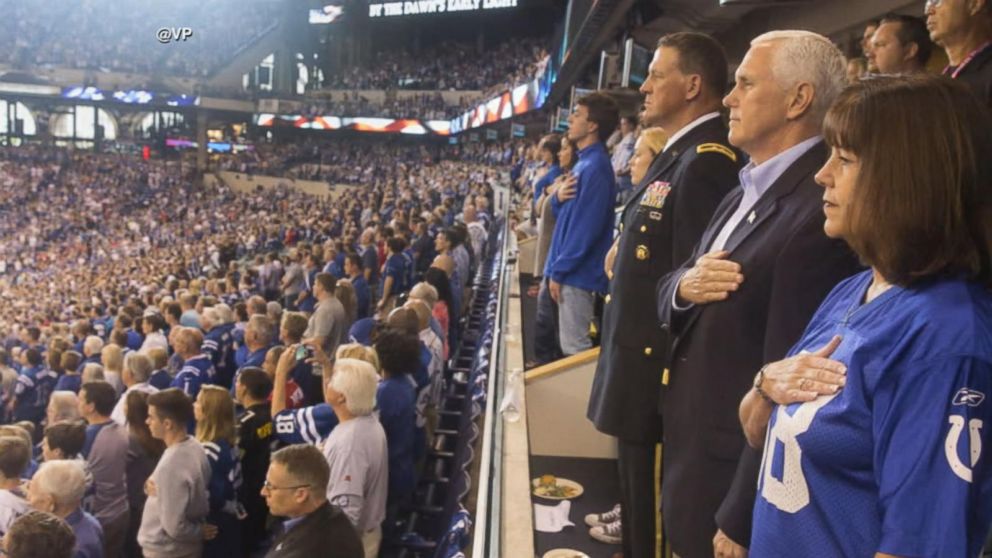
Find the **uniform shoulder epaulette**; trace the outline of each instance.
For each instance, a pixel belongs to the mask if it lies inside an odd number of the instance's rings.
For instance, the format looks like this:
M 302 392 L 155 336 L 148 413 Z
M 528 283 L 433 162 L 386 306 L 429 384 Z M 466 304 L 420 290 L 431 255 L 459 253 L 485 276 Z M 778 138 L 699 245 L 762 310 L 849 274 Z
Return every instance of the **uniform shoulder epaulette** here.
M 737 163 L 737 155 L 733 150 L 719 143 L 707 143 L 698 145 L 696 152 L 699 154 L 710 152 L 714 152 L 722 154 L 726 156 L 734 162 Z

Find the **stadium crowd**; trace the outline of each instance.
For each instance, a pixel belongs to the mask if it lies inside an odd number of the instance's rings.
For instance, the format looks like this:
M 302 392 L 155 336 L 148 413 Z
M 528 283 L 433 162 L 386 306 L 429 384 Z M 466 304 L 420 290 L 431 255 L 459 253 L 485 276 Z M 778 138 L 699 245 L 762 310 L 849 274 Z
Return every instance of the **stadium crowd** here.
M 41 11 L 32 0 L 1 0 L 0 9 L 14 26 L 0 38 L 0 62 L 24 69 L 41 66 L 47 66 L 155 75 L 207 76 L 271 28 L 279 12 L 279 3 L 267 0 L 255 0 L 248 4 L 231 0 L 204 2 L 184 0 L 162 4 L 131 1 L 111 4 L 94 0 L 52 3 Z M 185 22 L 197 22 L 191 38 L 169 44 L 159 44 L 155 34 L 161 27 L 177 27 Z
M 473 44 L 448 42 L 425 48 L 416 54 L 400 49 L 384 50 L 375 54 L 372 63 L 352 67 L 329 79 L 323 86 L 328 89 L 366 90 L 370 89 L 451 90 L 506 90 L 517 84 L 534 78 L 542 72 L 548 55 L 547 45 L 541 39 L 510 39 L 480 53 Z
M 376 103 L 354 91 L 344 99 L 334 100 L 309 100 L 303 114 L 309 116 L 320 116 L 324 115 L 393 118 L 415 118 L 427 120 L 447 120 L 459 113 L 463 107 L 468 107 L 471 97 L 463 96 L 459 105 L 448 105 L 439 92 L 420 93 L 400 98 L 391 89 L 382 103 Z
M 417 464 L 427 451 L 431 410 L 441 394 L 442 372 L 449 348 L 459 341 L 459 321 L 471 277 L 487 250 L 492 185 L 503 180 L 499 166 L 442 157 L 415 158 L 360 177 L 355 188 L 332 200 L 282 189 L 239 194 L 221 185 L 200 190 L 172 164 L 38 147 L 0 150 L 0 205 L 7 216 L 2 229 L 0 389 L 0 535 L 17 536 L 18 516 L 31 523 L 35 509 L 62 517 L 74 533 L 74 556 L 256 556 L 284 548 L 338 548 L 341 556 L 375 556 L 416 485 Z M 269 514 L 290 518 L 292 538 L 272 523 Z
M 221 157 L 218 163 L 220 169 L 242 173 L 325 181 L 332 184 L 369 184 L 383 182 L 394 182 L 403 178 L 409 168 L 433 169 L 433 163 L 444 160 L 497 166 L 511 164 L 521 141 L 487 142 L 469 142 L 451 146 L 393 141 L 386 138 L 355 138 L 347 140 L 335 139 L 319 141 L 305 141 L 289 144 L 257 144 L 253 150 Z M 451 177 L 436 169 L 429 172 L 428 180 L 442 183 Z

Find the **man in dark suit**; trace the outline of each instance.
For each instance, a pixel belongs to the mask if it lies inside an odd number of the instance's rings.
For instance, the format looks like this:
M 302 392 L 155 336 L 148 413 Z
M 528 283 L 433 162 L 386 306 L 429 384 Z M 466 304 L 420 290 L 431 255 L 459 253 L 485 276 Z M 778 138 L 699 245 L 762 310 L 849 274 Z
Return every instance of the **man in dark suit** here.
M 262 491 L 272 515 L 287 517 L 281 534 L 275 541 L 265 558 L 309 558 L 315 556 L 325 556 L 329 558 L 365 558 L 361 540 L 347 516 L 338 508 L 331 505 L 325 496 L 330 474 L 329 466 L 323 454 L 314 446 L 299 444 L 286 447 L 272 454 L 269 469 Z
M 738 418 L 738 406 L 763 364 L 782 358 L 799 337 L 820 302 L 835 284 L 861 267 L 844 243 L 828 239 L 823 230 L 822 192 L 813 176 L 827 159 L 828 149 L 819 137 L 823 115 L 844 84 L 845 57 L 824 37 L 808 32 L 774 32 L 756 38 L 737 71 L 737 85 L 723 101 L 730 110 L 730 142 L 752 158 L 740 173 L 742 187 L 731 192 L 721 203 L 689 261 L 659 281 L 657 301 L 660 320 L 675 338 L 663 375 L 662 408 L 664 422 L 663 503 L 666 530 L 674 553 L 682 558 L 746 556 L 760 455 L 748 449 Z
M 598 430 L 618 438 L 618 462 L 621 490 L 621 532 L 606 525 L 592 525 L 609 520 L 590 520 L 594 537 L 601 540 L 621 539 L 625 558 L 656 556 L 655 522 L 658 506 L 655 495 L 656 446 L 661 440 L 662 425 L 658 405 L 662 369 L 670 343 L 667 332 L 659 327 L 652 301 L 658 280 L 688 258 L 721 199 L 735 186 L 743 156 L 726 145 L 727 129 L 720 116 L 720 100 L 727 86 L 727 60 L 721 45 L 711 37 L 698 33 L 675 33 L 661 38 L 642 91 L 646 95 L 641 125 L 663 127 L 670 135 L 668 143 L 654 161 L 623 210 L 619 234 L 610 253 L 616 253 L 604 314 L 601 349 L 587 414 Z

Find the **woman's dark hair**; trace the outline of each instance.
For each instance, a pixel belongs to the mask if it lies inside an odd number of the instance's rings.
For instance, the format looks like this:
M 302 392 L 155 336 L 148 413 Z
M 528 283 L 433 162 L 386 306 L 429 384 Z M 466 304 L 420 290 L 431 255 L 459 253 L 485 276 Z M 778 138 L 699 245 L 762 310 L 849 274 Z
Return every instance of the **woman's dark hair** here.
M 420 346 L 418 338 L 413 335 L 391 327 L 380 331 L 374 343 L 374 347 L 383 373 L 392 376 L 404 374 L 410 374 L 414 372 L 419 362 Z
M 56 423 L 47 427 L 44 432 L 44 436 L 47 441 L 48 447 L 53 450 L 60 450 L 64 459 L 72 459 L 81 453 L 85 444 L 86 432 L 86 423 L 79 421 L 67 421 Z
M 430 284 L 437 290 L 438 296 L 438 300 L 443 301 L 446 305 L 450 316 L 453 318 L 456 311 L 453 301 L 453 296 L 449 279 L 446 273 L 441 268 L 432 267 L 427 270 L 424 276 L 424 281 Z
M 579 149 L 577 145 L 578 144 L 566 136 L 562 137 L 561 145 L 559 148 L 559 153 L 562 145 L 563 146 L 567 143 L 570 148 L 572 153 L 571 160 L 566 163 L 559 160 L 559 164 L 563 170 L 571 170 L 577 162 Z
M 918 75 L 910 76 L 881 76 L 868 78 L 845 89 L 827 113 L 824 124 L 824 137 L 830 146 L 851 151 L 862 161 L 847 217 L 848 229 L 843 236 L 863 262 L 876 268 L 886 280 L 904 287 L 936 275 L 961 275 L 988 285 L 992 277 L 992 159 L 992 118 L 980 101 L 961 83 L 937 76 Z
M 562 137 L 560 134 L 548 134 L 542 138 L 539 144 L 539 149 L 549 152 L 552 158 L 552 162 L 555 166 L 560 164 L 559 155 L 559 151 L 561 147 Z
M 146 453 L 157 460 L 165 450 L 165 445 L 162 441 L 152 436 L 146 421 L 148 417 L 148 393 L 138 390 L 132 390 L 127 394 L 125 402 L 126 410 L 126 419 L 129 432 L 139 443 Z

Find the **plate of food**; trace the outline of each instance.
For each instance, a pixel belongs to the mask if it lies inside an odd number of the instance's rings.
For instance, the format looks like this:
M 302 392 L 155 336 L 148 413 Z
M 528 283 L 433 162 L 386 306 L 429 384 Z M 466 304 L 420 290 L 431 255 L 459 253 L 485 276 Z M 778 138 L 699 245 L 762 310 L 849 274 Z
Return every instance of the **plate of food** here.
M 577 550 L 564 548 L 559 548 L 550 550 L 543 555 L 542 558 L 590 558 L 587 554 Z
M 563 500 L 575 498 L 581 495 L 584 490 L 581 484 L 574 481 L 562 478 L 558 478 L 553 475 L 543 475 L 532 480 L 532 493 L 539 497 L 552 500 Z

